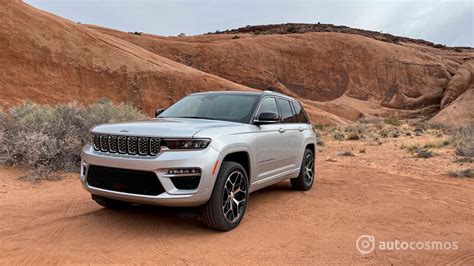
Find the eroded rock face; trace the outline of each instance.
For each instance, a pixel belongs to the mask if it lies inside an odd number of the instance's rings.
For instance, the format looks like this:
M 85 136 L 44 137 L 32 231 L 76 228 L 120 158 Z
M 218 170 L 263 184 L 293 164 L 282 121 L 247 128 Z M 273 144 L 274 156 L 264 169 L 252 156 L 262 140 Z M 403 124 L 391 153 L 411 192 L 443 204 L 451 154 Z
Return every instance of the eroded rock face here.
M 466 62 L 458 69 L 456 73 L 449 82 L 443 97 L 441 101 L 441 109 L 445 108 L 448 105 L 469 89 L 473 85 L 474 81 L 474 58 Z
M 158 107 L 165 107 L 191 92 L 219 89 L 250 90 L 246 87 L 178 63 L 155 54 L 122 40 L 39 10 L 18 1 L 4 1 L 0 6 L 0 103 L 1 107 L 10 107 L 28 99 L 41 103 L 72 102 L 91 103 L 102 97 L 107 97 L 117 102 L 129 102 L 150 113 Z
M 466 48 L 459 52 L 417 40 L 398 39 L 390 35 L 375 35 L 371 32 L 360 32 L 338 27 L 335 32 L 329 32 L 333 27 L 324 26 L 306 27 L 303 34 L 272 34 L 264 35 L 240 34 L 236 37 L 231 34 L 222 34 L 186 37 L 164 37 L 145 34 L 137 35 L 94 26 L 81 25 L 36 9 L 19 1 L 5 1 L 0 7 L 0 106 L 9 107 L 28 99 L 41 103 L 75 102 L 90 103 L 102 97 L 107 97 L 117 102 L 129 102 L 150 113 L 157 107 L 165 107 L 187 94 L 198 91 L 272 89 L 300 99 L 314 123 L 329 124 L 346 124 L 365 116 L 386 116 L 407 117 L 432 115 L 439 110 L 440 103 L 445 106 L 467 90 L 466 84 L 472 84 L 472 63 L 465 64 L 459 69 L 460 63 L 474 56 L 472 49 Z M 469 111 L 468 100 L 464 99 L 462 105 Z
M 437 125 L 441 125 L 454 128 L 465 127 L 470 126 L 474 126 L 474 86 L 472 86 L 455 100 L 448 105 L 435 116 L 431 120 L 430 118 L 430 123 Z
M 278 35 L 239 35 L 239 39 L 227 34 L 174 38 L 166 38 L 150 35 L 137 36 L 117 31 L 94 27 L 97 30 L 131 42 L 152 52 L 201 70 L 247 86 L 263 90 L 278 84 L 289 94 L 293 94 L 308 100 L 323 102 L 335 100 L 344 95 L 361 100 L 379 104 L 384 107 L 403 110 L 414 110 L 432 106 L 438 106 L 451 76 L 447 70 L 458 64 L 452 61 L 446 62 L 441 57 L 410 47 L 379 41 L 374 39 L 353 34 L 337 33 L 332 32 Z

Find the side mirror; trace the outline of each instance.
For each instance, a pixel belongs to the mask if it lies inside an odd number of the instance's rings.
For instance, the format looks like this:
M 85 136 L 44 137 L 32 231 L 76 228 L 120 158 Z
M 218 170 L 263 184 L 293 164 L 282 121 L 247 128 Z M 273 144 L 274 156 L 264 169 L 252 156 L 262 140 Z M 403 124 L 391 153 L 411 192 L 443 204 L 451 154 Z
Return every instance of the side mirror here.
M 166 110 L 167 109 L 157 109 L 155 112 L 155 117 L 158 117 L 162 112 Z
M 255 121 L 254 119 L 254 123 L 258 125 L 265 124 L 279 123 L 279 116 L 277 113 L 271 112 L 262 112 L 262 114 L 261 112 Z

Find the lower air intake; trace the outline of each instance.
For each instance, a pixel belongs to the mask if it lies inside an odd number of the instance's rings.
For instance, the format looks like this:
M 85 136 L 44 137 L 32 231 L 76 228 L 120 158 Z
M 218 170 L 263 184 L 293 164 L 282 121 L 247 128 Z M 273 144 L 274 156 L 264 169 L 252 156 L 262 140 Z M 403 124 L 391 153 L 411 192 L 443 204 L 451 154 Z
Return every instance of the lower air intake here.
M 127 193 L 141 195 L 157 196 L 165 191 L 163 187 L 155 173 L 151 172 L 132 170 L 114 168 L 98 166 L 90 166 L 87 175 L 87 181 L 88 185 L 93 187 L 107 190 Z

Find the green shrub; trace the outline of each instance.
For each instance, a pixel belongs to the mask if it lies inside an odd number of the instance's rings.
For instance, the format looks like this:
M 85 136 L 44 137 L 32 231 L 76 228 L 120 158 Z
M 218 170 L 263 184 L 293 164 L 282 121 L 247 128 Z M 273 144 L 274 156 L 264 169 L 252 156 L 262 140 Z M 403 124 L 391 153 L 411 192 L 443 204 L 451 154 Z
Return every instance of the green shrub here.
M 114 105 L 108 100 L 102 99 L 96 103 L 86 107 L 76 104 L 59 104 L 55 106 L 39 105 L 31 102 L 27 102 L 10 110 L 9 114 L 1 113 L 0 118 L 0 157 L 4 157 L 13 164 L 24 167 L 29 170 L 28 180 L 47 179 L 51 172 L 60 170 L 65 171 L 79 171 L 80 151 L 87 140 L 88 130 L 96 124 L 143 119 L 144 115 L 134 107 L 122 104 Z
M 384 123 L 390 125 L 397 126 L 397 127 L 402 125 L 402 123 L 399 119 L 393 118 L 386 118 L 385 120 L 384 118 Z

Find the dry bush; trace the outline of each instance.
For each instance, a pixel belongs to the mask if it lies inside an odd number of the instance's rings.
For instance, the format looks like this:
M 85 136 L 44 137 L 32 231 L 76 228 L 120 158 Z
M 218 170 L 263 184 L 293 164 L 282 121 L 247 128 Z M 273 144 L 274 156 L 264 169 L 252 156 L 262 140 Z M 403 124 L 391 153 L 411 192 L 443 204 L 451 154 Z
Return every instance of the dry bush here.
M 456 154 L 460 156 L 469 157 L 474 157 L 474 126 L 470 126 L 470 127 L 459 128 L 453 132 L 450 141 L 455 148 L 456 150 Z
M 474 178 L 474 169 L 466 169 L 462 170 L 453 170 L 448 172 L 448 175 L 453 177 L 460 178 Z
M 352 151 L 348 150 L 347 151 L 343 151 L 336 154 L 338 156 L 342 156 L 353 157 L 355 156 Z
M 144 115 L 134 107 L 127 105 L 113 105 L 109 100 L 102 100 L 87 107 L 76 104 L 60 104 L 53 107 L 27 102 L 10 110 L 8 114 L 0 114 L 0 157 L 5 157 L 13 164 L 22 166 L 28 169 L 30 173 L 25 179 L 33 180 L 44 179 L 53 171 L 79 171 L 80 151 L 87 140 L 88 130 L 95 125 L 102 123 L 143 119 Z
M 429 158 L 434 156 L 432 155 L 434 155 L 432 151 L 427 149 L 422 148 L 417 150 L 416 149 L 416 154 L 415 156 L 419 158 Z

